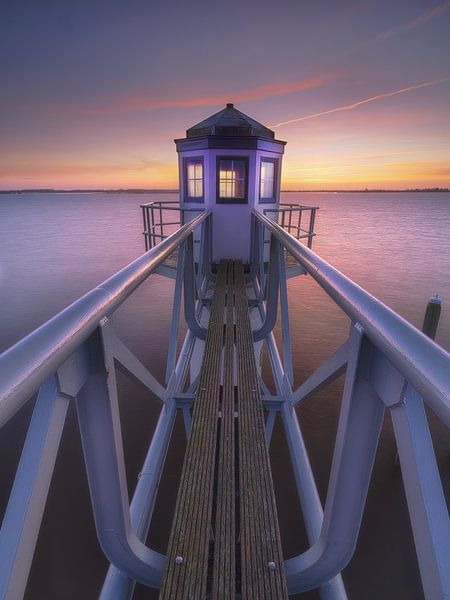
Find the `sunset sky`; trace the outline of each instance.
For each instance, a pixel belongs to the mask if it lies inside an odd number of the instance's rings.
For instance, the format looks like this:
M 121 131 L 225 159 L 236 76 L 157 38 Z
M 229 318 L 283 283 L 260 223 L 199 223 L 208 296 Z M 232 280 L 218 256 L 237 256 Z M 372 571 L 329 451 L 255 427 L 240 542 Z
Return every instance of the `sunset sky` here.
M 177 174 L 174 138 L 184 137 L 186 128 L 222 109 L 225 102 L 234 102 L 237 108 L 275 130 L 276 138 L 288 141 L 283 170 L 283 189 L 326 189 L 450 187 L 450 1 L 407 0 L 325 1 L 320 0 L 158 1 L 17 0 L 3 4 L 0 25 L 0 189 L 23 188 L 115 188 L 120 187 L 177 188 Z

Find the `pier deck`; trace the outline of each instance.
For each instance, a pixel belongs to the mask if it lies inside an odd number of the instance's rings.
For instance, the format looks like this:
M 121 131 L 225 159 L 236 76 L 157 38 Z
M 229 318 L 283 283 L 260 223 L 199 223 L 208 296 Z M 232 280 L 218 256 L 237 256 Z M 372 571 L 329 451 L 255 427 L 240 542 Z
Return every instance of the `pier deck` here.
M 222 261 L 220 265 L 208 329 L 203 361 L 195 402 L 191 431 L 185 457 L 169 544 L 167 569 L 160 595 L 161 600 L 193 599 L 198 600 L 209 598 L 220 600 L 239 598 L 250 600 L 279 600 L 287 597 L 276 507 L 269 461 L 265 440 L 264 415 L 260 397 L 242 263 L 235 261 Z

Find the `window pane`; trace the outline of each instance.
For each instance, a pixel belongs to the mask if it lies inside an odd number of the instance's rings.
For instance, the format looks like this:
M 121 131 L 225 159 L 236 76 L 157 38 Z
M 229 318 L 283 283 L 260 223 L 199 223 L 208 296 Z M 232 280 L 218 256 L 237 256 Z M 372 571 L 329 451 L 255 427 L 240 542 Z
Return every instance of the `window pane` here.
M 267 163 L 262 161 L 261 164 L 261 182 L 263 182 L 266 178 L 266 171 Z
M 218 170 L 218 202 L 232 202 L 239 203 L 246 202 L 247 184 L 247 179 L 248 158 L 241 159 L 232 157 L 230 158 L 219 158 L 217 162 Z
M 225 160 L 220 160 L 219 169 L 219 195 L 223 198 L 245 198 L 245 167 L 246 169 L 245 161 L 223 159 Z
M 272 179 L 273 181 L 274 175 L 274 166 L 275 166 L 273 162 L 263 162 L 262 164 L 265 168 L 265 179 Z
M 221 160 L 220 163 L 220 173 L 219 175 L 220 179 L 229 179 L 231 178 L 232 166 L 232 161 L 230 160 Z
M 226 188 L 226 184 L 224 180 L 221 180 L 220 183 L 220 189 L 219 191 L 220 197 L 227 197 Z
M 203 177 L 203 165 L 200 161 L 196 161 L 195 166 L 195 178 L 198 179 L 202 179 Z
M 203 198 L 203 161 L 200 159 L 192 159 L 190 160 L 186 160 L 185 164 L 186 176 L 186 194 L 187 198 Z
M 190 197 L 194 197 L 196 196 L 195 191 L 195 182 L 194 180 L 190 180 L 189 182 L 188 180 L 188 196 Z
M 239 198 L 244 198 L 245 194 L 245 182 L 242 180 L 238 180 L 234 182 L 233 195 L 232 197 Z
M 260 190 L 261 198 L 267 198 L 267 190 L 266 181 L 262 180 L 261 179 L 261 183 Z
M 271 199 L 274 197 L 275 183 L 275 162 L 262 160 L 261 163 L 260 197 L 263 199 Z
M 273 185 L 273 181 L 266 181 L 261 183 L 261 197 L 264 198 L 269 199 L 273 198 L 273 190 L 274 186 Z
M 244 179 L 245 177 L 245 162 L 243 161 L 232 161 L 233 163 L 233 178 L 238 179 Z

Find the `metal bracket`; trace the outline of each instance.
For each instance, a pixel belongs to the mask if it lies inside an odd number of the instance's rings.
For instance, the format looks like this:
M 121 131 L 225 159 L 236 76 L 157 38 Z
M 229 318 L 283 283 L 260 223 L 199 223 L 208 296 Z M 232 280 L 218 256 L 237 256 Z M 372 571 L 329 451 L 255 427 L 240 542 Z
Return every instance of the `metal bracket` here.
M 267 301 L 267 309 L 265 319 L 263 325 L 257 330 L 253 332 L 253 341 L 256 342 L 263 340 L 270 334 L 276 324 L 278 305 L 279 277 L 279 263 L 278 261 L 279 243 L 273 234 L 270 241 L 270 257 L 268 278 Z
M 98 342 L 98 338 L 95 334 L 91 339 L 93 352 L 99 360 L 104 357 L 106 368 L 99 364 L 95 373 L 91 376 L 78 395 L 76 402 L 86 468 L 98 538 L 104 552 L 112 564 L 129 577 L 151 587 L 158 587 L 161 581 L 166 561 L 165 557 L 145 546 L 132 530 L 126 480 L 116 382 L 112 355 L 105 343 L 102 350 Z
M 350 339 L 350 352 L 337 435 L 330 476 L 323 522 L 319 538 L 309 550 L 285 562 L 285 569 L 289 593 L 296 593 L 317 587 L 328 581 L 344 568 L 353 555 L 359 529 L 384 415 L 384 406 L 366 378 L 372 352 L 371 344 L 365 336 L 363 328 L 356 324 L 351 326 Z
M 197 319 L 195 303 L 196 303 L 196 280 L 194 266 L 193 241 L 192 235 L 190 235 L 185 242 L 185 255 L 184 278 L 184 299 L 185 317 L 190 331 L 198 338 L 202 340 L 206 340 L 206 334 L 207 330 L 200 325 Z

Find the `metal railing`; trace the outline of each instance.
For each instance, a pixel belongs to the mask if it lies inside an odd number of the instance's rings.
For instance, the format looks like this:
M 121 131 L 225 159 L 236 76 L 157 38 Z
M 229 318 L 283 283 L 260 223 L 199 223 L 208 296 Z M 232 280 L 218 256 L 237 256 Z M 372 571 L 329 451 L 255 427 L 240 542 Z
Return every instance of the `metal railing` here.
M 187 209 L 181 208 L 178 201 L 156 201 L 141 205 L 143 224 L 143 233 L 145 241 L 145 247 L 146 251 L 152 248 L 161 241 L 167 238 L 173 231 L 173 226 L 181 226 L 185 221 L 185 215 L 189 213 L 198 212 L 203 212 L 204 209 Z M 177 215 L 173 215 L 175 220 L 165 220 L 167 210 L 172 214 L 178 213 L 178 220 L 175 219 Z
M 310 206 L 300 205 L 293 203 L 280 203 L 279 208 L 273 209 L 264 209 L 263 214 L 275 214 L 275 220 L 279 223 L 281 227 L 298 240 L 307 239 L 307 246 L 311 249 L 313 238 L 315 235 L 314 230 L 316 211 L 320 208 L 317 206 Z
M 345 594 L 339 574 L 352 557 L 356 544 L 385 409 L 391 414 L 425 597 L 431 600 L 450 597 L 450 522 L 423 402 L 450 428 L 450 355 L 425 335 L 333 267 L 283 229 L 281 225 L 253 210 L 253 261 L 258 263 L 263 251 L 263 239 L 270 233 L 270 260 L 268 273 L 261 269 L 255 273 L 254 289 L 261 320 L 261 328 L 254 332 L 254 340 L 265 339 L 277 392 L 267 405 L 273 413 L 279 411 L 283 422 L 310 546 L 309 550 L 285 562 L 289 593 L 297 593 L 320 586 L 322 598 L 344 598 Z M 351 320 L 349 338 L 298 389 L 294 390 L 287 291 L 282 248 L 287 251 L 320 286 Z M 324 511 L 321 504 L 296 415 L 295 409 L 345 372 L 346 376 L 335 446 Z M 278 314 L 278 297 L 280 302 L 283 356 L 281 360 L 273 333 Z
M 69 403 L 75 398 L 98 538 L 106 555 L 115 567 L 111 567 L 103 590 L 112 586 L 114 593 L 130 594 L 136 581 L 158 587 L 164 568 L 166 558 L 144 545 L 156 496 L 156 492 L 178 405 L 173 396 L 184 391 L 189 359 L 195 337 L 191 332 L 177 354 L 177 340 L 182 288 L 184 292 L 186 319 L 199 338 L 204 332 L 197 320 L 202 305 L 195 301 L 207 284 L 210 259 L 209 213 L 204 212 L 185 224 L 173 234 L 58 314 L 0 356 L 0 426 L 4 425 L 37 392 L 37 398 L 0 532 L 0 598 L 5 599 L 21 598 L 25 590 Z M 165 387 L 161 384 L 116 336 L 109 318 L 124 301 L 178 248 L 178 263 L 169 346 Z M 116 368 L 140 382 L 164 403 L 131 504 L 128 500 L 116 385 Z M 194 230 L 202 227 L 200 261 L 195 278 L 193 246 Z M 197 288 L 196 281 L 201 281 L 202 289 Z
M 211 217 L 205 211 L 165 239 L 162 232 L 148 239 L 161 239 L 158 245 L 101 284 L 0 356 L 0 426 L 6 423 L 38 390 L 36 403 L 0 532 L 0 598 L 20 598 L 24 592 L 69 403 L 75 399 L 98 539 L 111 564 L 100 596 L 105 600 L 131 597 L 135 581 L 158 588 L 166 558 L 144 545 L 177 409 L 182 410 L 187 432 L 196 378 L 186 384 L 195 339 L 205 339 L 205 330 L 199 320 L 203 308 L 209 306 L 204 294 L 211 280 Z M 261 377 L 262 400 L 268 413 L 265 433 L 269 444 L 276 413 L 281 415 L 310 547 L 306 552 L 284 562 L 290 595 L 319 586 L 322 599 L 346 599 L 340 573 L 354 553 L 385 409 L 391 413 L 424 590 L 427 599 L 446 598 L 450 592 L 450 523 L 422 399 L 450 427 L 450 355 L 436 344 L 305 246 L 276 222 L 254 210 L 252 217 L 252 265 L 246 280 L 255 293 L 249 304 L 259 312 L 260 324 L 253 333 L 255 341 L 263 340 L 267 348 L 277 395 L 272 395 Z M 294 389 L 284 251 L 291 255 L 352 321 L 348 338 L 298 389 Z M 177 265 L 165 381 L 162 385 L 116 336 L 108 317 L 178 248 Z M 116 369 L 140 381 L 162 401 L 161 413 L 130 505 L 128 501 L 116 386 Z M 345 372 L 346 376 L 326 502 L 322 508 L 295 409 Z M 188 332 L 179 353 L 177 343 L 182 300 Z M 282 336 L 282 361 L 273 332 L 280 308 Z M 197 270 L 194 263 L 194 231 L 201 227 Z M 264 267 L 265 236 L 270 236 L 270 257 L 267 271 Z

